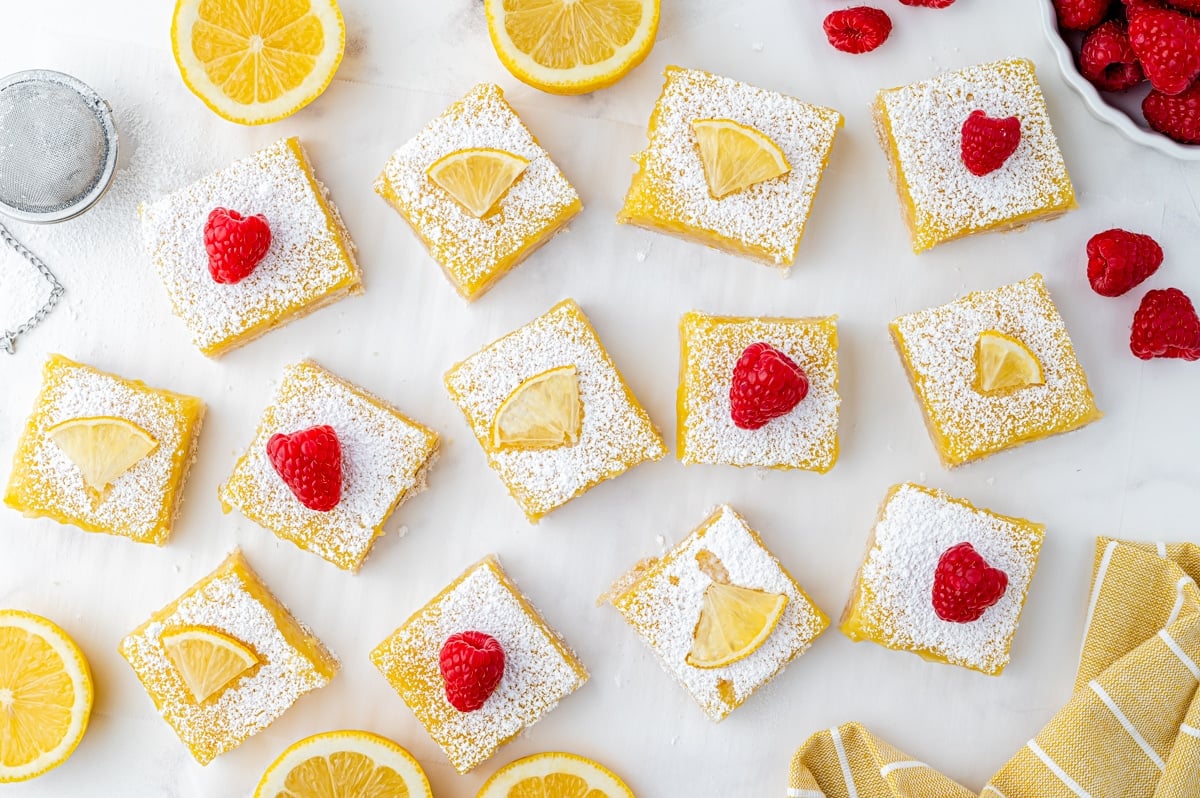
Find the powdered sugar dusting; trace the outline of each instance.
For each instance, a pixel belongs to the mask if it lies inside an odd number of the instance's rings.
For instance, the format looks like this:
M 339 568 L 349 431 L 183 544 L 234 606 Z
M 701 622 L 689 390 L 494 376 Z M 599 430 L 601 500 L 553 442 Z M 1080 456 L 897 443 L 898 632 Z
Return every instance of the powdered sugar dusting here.
M 651 563 L 629 584 L 618 583 L 613 605 L 654 650 L 665 670 L 677 679 L 713 721 L 720 721 L 779 672 L 794 658 L 805 651 L 830 623 L 733 509 L 721 505 L 709 519 L 660 560 Z M 744 659 L 719 669 L 700 669 L 687 664 L 686 658 L 692 647 L 704 595 L 713 580 L 699 568 L 696 557 L 700 551 L 708 551 L 720 560 L 732 585 L 788 595 L 789 600 L 777 627 L 758 649 Z M 731 690 L 729 701 L 721 694 Z
M 719 317 L 693 312 L 686 314 L 681 323 L 684 375 L 680 388 L 680 460 L 685 463 L 712 463 L 828 471 L 835 463 L 838 451 L 837 427 L 839 410 L 836 317 L 809 319 L 747 318 Z M 789 356 L 804 371 L 809 383 L 808 394 L 795 409 L 756 430 L 739 429 L 732 421 L 729 395 L 734 367 L 747 346 L 757 342 L 766 342 Z
M 874 530 L 874 540 L 859 575 L 864 593 L 858 609 L 869 631 L 882 635 L 884 644 L 893 648 L 926 652 L 958 664 L 996 675 L 1009 662 L 1009 651 L 1036 566 L 1043 538 L 1042 526 L 1000 516 L 911 483 L 893 488 Z M 946 549 L 966 541 L 992 566 L 1006 572 L 1009 587 L 1001 599 L 977 621 L 964 624 L 942 621 L 931 604 L 935 566 Z
M 575 301 L 566 300 L 535 320 L 481 350 L 453 368 L 445 377 L 449 392 L 466 417 L 490 462 L 532 521 L 603 481 L 609 479 L 644 461 L 659 459 L 665 454 L 665 445 L 644 411 L 627 390 L 622 378 Z M 583 411 L 582 427 L 578 443 L 549 450 L 492 450 L 491 423 L 502 402 L 523 382 L 555 367 L 575 365 Z
M 792 264 L 842 116 L 836 111 L 710 73 L 671 66 L 665 70 L 666 84 L 651 116 L 648 147 L 635 158 L 640 168 L 632 183 L 618 220 L 672 233 L 682 230 L 717 248 L 732 249 L 776 265 Z M 754 185 L 718 200 L 711 198 L 692 125 L 696 119 L 730 119 L 760 131 L 780 148 L 792 169 L 786 175 Z
M 1077 360 L 1062 319 L 1047 292 L 1041 274 L 1035 274 L 1028 279 L 989 291 L 972 293 L 952 303 L 900 317 L 891 323 L 892 331 L 930 425 L 941 436 L 942 458 L 948 465 L 955 465 L 1042 437 L 1075 429 L 1100 417 L 1083 370 Z M 979 334 L 992 329 L 1020 340 L 1039 359 L 1046 383 L 986 396 L 975 389 L 975 358 Z

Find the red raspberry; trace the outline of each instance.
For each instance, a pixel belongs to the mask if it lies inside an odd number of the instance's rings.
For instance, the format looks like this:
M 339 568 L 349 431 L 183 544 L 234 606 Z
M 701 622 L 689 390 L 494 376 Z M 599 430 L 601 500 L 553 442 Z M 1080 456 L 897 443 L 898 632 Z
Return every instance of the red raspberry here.
M 900 0 L 902 5 L 924 7 L 938 9 L 945 8 L 953 4 L 956 0 Z
M 1098 88 L 1109 91 L 1122 91 L 1143 82 L 1145 76 L 1129 41 L 1126 26 L 1118 20 L 1109 20 L 1088 33 L 1083 42 L 1080 54 L 1081 74 Z
M 1182 11 L 1193 13 L 1200 13 L 1200 0 L 1167 0 L 1167 3 L 1172 7 Z
M 204 228 L 204 242 L 209 258 L 209 269 L 213 279 L 219 283 L 228 284 L 237 283 L 249 275 L 266 254 L 271 244 L 271 231 L 266 218 L 262 214 L 244 217 L 238 212 L 219 207 L 210 212 Z
M 859 6 L 832 12 L 824 19 L 823 26 L 828 41 L 837 50 L 852 54 L 859 54 L 871 51 L 882 45 L 888 38 L 892 29 L 892 23 L 889 16 L 882 10 L 866 6 Z
M 1110 4 L 1110 0 L 1052 0 L 1057 13 L 1060 25 L 1064 28 L 1083 31 L 1088 30 L 1100 24 L 1106 15 Z
M 304 507 L 326 513 L 336 507 L 340 500 L 342 487 L 342 460 L 340 442 L 334 429 L 326 424 L 289 434 L 277 433 L 270 438 L 266 447 L 268 456 L 276 472 Z
M 1153 90 L 1144 98 L 1142 105 L 1143 114 L 1151 128 L 1179 142 L 1187 144 L 1200 144 L 1200 81 L 1181 94 L 1172 96 Z
M 467 631 L 451 635 L 444 643 L 439 656 L 439 668 L 445 683 L 446 696 L 449 703 L 461 712 L 472 712 L 481 708 L 496 689 L 503 677 L 505 666 L 505 653 L 498 641 L 485 633 L 474 631 Z
M 983 110 L 974 110 L 962 125 L 961 155 L 966 168 L 977 176 L 984 176 L 1000 168 L 1015 151 L 1019 145 L 1021 137 L 1020 121 L 1017 117 L 995 118 L 989 117 Z
M 947 549 L 941 556 L 935 571 L 932 595 L 932 603 L 937 616 L 945 621 L 957 623 L 969 623 L 979 619 L 987 609 L 996 604 L 1007 590 L 1008 578 L 1004 571 L 991 567 L 969 542 L 962 542 Z
M 1163 252 L 1158 243 L 1148 235 L 1134 233 L 1121 229 L 1112 229 L 1094 235 L 1087 243 L 1086 250 L 1088 257 L 1087 275 L 1093 290 L 1102 296 L 1111 297 L 1121 296 L 1156 272 L 1163 260 Z
M 1152 290 L 1147 293 L 1136 313 L 1132 324 L 1130 347 L 1134 355 L 1143 360 L 1159 357 L 1168 358 L 1180 358 L 1191 361 L 1200 360 L 1200 320 L 1190 299 L 1179 289 L 1170 288 L 1163 290 Z
M 1153 88 L 1165 94 L 1176 95 L 1188 89 L 1200 72 L 1200 20 L 1174 10 L 1147 8 L 1138 10 L 1129 20 L 1129 37 L 1132 48 Z
M 731 417 L 737 427 L 749 430 L 759 429 L 773 419 L 787 414 L 807 396 L 809 383 L 804 371 L 788 356 L 768 343 L 759 342 L 752 344 L 745 349 L 734 367 L 730 391 Z

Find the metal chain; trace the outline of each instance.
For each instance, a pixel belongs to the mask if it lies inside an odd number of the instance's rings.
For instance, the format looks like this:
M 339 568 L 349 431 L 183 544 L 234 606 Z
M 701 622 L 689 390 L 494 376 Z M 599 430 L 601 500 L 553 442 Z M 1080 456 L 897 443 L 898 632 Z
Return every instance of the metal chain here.
M 28 249 L 10 233 L 4 225 L 0 223 L 0 237 L 8 245 L 35 267 L 44 278 L 50 283 L 52 290 L 45 304 L 27 321 L 12 331 L 6 330 L 0 335 L 0 347 L 10 354 L 15 353 L 15 342 L 17 338 L 30 330 L 45 319 L 65 292 L 64 287 L 44 262 Z

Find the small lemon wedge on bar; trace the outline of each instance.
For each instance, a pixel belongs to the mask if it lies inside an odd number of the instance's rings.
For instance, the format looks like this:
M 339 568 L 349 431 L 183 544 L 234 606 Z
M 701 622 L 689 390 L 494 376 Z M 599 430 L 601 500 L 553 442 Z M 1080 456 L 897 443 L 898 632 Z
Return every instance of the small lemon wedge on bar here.
M 49 428 L 47 434 L 79 468 L 86 486 L 98 494 L 157 448 L 157 441 L 141 427 L 125 419 L 114 417 L 80 417 L 61 422 Z
M 694 634 L 693 647 L 684 660 L 691 666 L 706 669 L 720 668 L 748 657 L 768 639 L 777 625 L 788 602 L 787 595 L 714 582 L 707 588 L 703 598 L 701 613 Z
M 711 196 L 716 200 L 756 184 L 782 176 L 790 171 L 791 167 L 781 149 L 761 131 L 730 119 L 696 119 L 691 124 L 696 137 L 704 172 Z
M 518 155 L 503 150 L 483 148 L 461 149 L 445 155 L 430 166 L 426 172 L 429 178 L 448 193 L 471 214 L 478 218 L 484 217 L 493 209 L 528 166 L 531 161 Z
M 578 442 L 581 433 L 583 409 L 579 391 L 576 369 L 573 365 L 554 368 L 525 380 L 505 399 L 494 417 L 492 428 L 492 444 L 499 449 L 544 449 L 572 445 Z
M 259 658 L 249 647 L 234 638 L 219 631 L 205 627 L 185 626 L 162 633 L 161 641 L 168 657 L 196 702 L 201 703 L 218 693 L 238 676 L 258 664 Z
M 975 387 L 980 393 L 991 394 L 1037 385 L 1043 385 L 1045 381 L 1041 364 L 1031 350 L 1022 341 L 993 329 L 979 334 L 976 350 L 976 376 Z

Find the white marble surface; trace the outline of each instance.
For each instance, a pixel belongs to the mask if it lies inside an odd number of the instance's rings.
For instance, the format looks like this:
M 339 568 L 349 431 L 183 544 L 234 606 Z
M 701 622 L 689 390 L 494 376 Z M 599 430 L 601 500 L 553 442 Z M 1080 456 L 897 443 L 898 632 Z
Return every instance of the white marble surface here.
M 31 783 L 0 788 L 6 796 L 246 796 L 271 758 L 297 738 L 322 730 L 359 726 L 389 735 L 415 752 L 443 798 L 469 798 L 498 765 L 532 752 L 563 748 L 594 756 L 623 774 L 639 796 L 779 796 L 784 792 L 789 755 L 812 731 L 854 718 L 975 789 L 1044 723 L 1068 695 L 1076 660 L 1094 535 L 1199 540 L 1195 511 L 1200 505 L 1200 364 L 1137 361 L 1127 351 L 1128 324 L 1141 292 L 1114 301 L 1092 295 L 1084 278 L 1082 245 L 1092 232 L 1119 224 L 1154 234 L 1168 253 L 1154 286 L 1178 285 L 1200 300 L 1198 205 L 1200 169 L 1136 147 L 1092 118 L 1055 72 L 1032 0 L 962 0 L 946 11 L 912 9 L 884 0 L 897 28 L 884 49 L 858 58 L 836 54 L 824 42 L 819 23 L 833 2 L 666 0 L 659 41 L 648 62 L 615 88 L 579 99 L 543 95 L 511 79 L 491 52 L 479 0 L 342 0 L 350 33 L 347 57 L 328 93 L 301 114 L 266 128 L 239 128 L 217 119 L 181 86 L 167 36 L 171 3 L 142 0 L 4 2 L 0 73 L 41 66 L 73 72 L 111 99 L 122 135 L 122 167 L 113 190 L 89 216 L 57 227 L 13 229 L 56 268 L 69 289 L 63 307 L 0 362 L 0 456 L 7 460 L 37 389 L 42 359 L 52 351 L 205 398 L 210 409 L 180 522 L 170 544 L 161 550 L 0 511 L 0 603 L 57 618 L 80 642 L 94 666 L 98 697 L 89 732 L 69 764 Z M 1049 535 L 1008 672 L 998 680 L 848 640 L 834 630 L 720 726 L 710 723 L 612 610 L 592 602 L 630 563 L 679 538 L 717 502 L 740 508 L 827 613 L 840 613 L 878 502 L 890 484 L 911 479 L 940 487 L 989 507 L 1046 522 Z M 740 314 L 841 314 L 843 372 L 842 459 L 828 476 L 681 465 L 671 459 L 638 468 L 530 527 L 494 476 L 440 383 L 447 365 L 568 296 L 579 299 L 655 422 L 673 437 L 678 317 L 689 308 Z M 138 244 L 134 207 L 265 143 L 292 132 L 302 136 L 359 245 L 368 290 L 213 363 L 193 350 Z M 613 223 L 665 64 L 706 68 L 842 110 L 847 118 L 793 275 L 784 282 L 767 268 Z M 1081 201 L 1080 211 L 1017 235 L 985 236 L 912 257 L 867 113 L 874 90 L 966 64 L 1016 54 L 1036 60 Z M 388 398 L 445 436 L 429 492 L 403 506 L 359 576 L 347 575 L 234 515 L 222 516 L 215 496 L 285 364 L 308 355 Z M 1035 272 L 1046 274 L 1107 417 L 1089 428 L 950 472 L 940 468 L 884 326 L 891 317 Z M 494 551 L 591 668 L 593 681 L 474 774 L 458 777 L 366 658 L 372 647 L 463 567 Z M 369 187 L 389 152 L 476 81 L 496 80 L 581 192 L 588 210 L 561 236 L 471 307 L 459 300 L 406 227 Z M 334 684 L 304 699 L 266 732 L 205 768 L 193 763 L 116 653 L 118 638 L 209 570 L 238 544 L 271 586 L 345 661 Z

